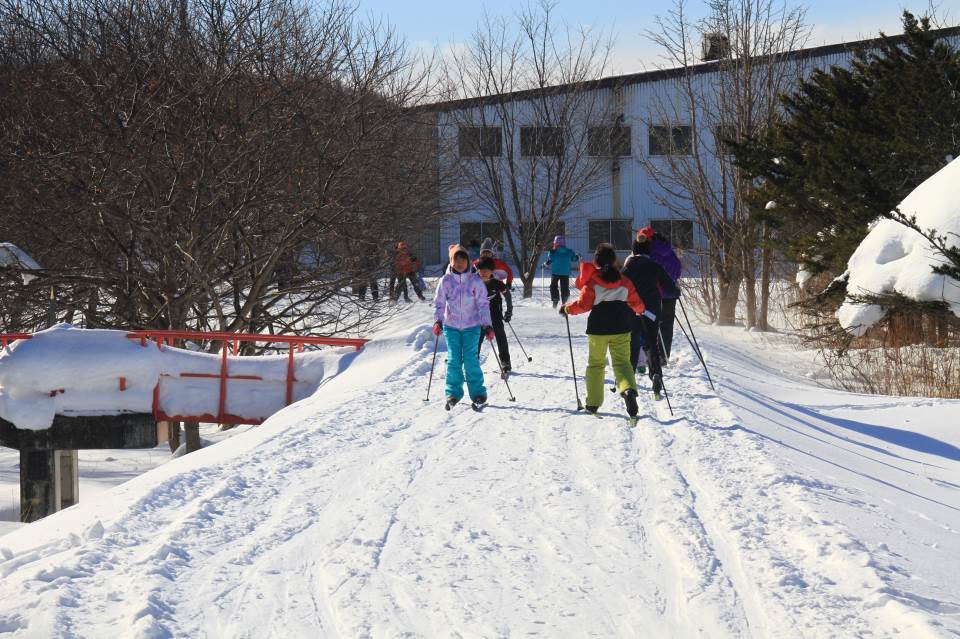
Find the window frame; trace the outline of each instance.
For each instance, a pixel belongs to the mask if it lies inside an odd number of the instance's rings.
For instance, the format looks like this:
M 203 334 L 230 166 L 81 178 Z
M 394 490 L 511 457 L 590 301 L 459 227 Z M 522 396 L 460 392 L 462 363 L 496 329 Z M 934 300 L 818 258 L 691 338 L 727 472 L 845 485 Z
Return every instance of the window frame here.
M 649 226 L 662 235 L 668 237 L 672 247 L 687 250 L 694 248 L 694 224 L 693 220 L 672 218 L 649 219 Z M 664 224 L 667 228 L 667 232 L 664 234 Z M 678 230 L 678 226 L 683 227 L 683 230 Z M 687 241 L 679 241 L 677 240 L 688 239 Z
M 648 155 L 654 157 L 661 157 L 675 155 L 693 155 L 693 131 L 690 124 L 664 124 L 662 125 L 649 125 L 648 130 Z M 662 140 L 668 137 L 663 133 L 669 128 L 668 149 L 662 149 Z M 680 138 L 679 141 L 686 144 L 678 144 L 678 133 L 687 139 Z
M 458 149 L 459 157 L 476 159 L 490 157 L 503 157 L 503 138 L 502 127 L 498 126 L 470 125 L 460 125 L 458 129 Z M 476 145 L 475 152 L 465 153 L 464 151 L 470 149 L 472 141 L 465 143 L 464 134 L 468 131 L 472 132 L 476 131 L 479 139 Z M 495 139 L 495 152 L 487 152 L 491 150 L 489 143 Z
M 591 157 L 614 157 L 619 158 L 632 156 L 632 127 L 628 125 L 603 125 L 588 128 L 587 154 Z M 625 152 L 621 145 L 625 141 Z
M 566 147 L 566 135 L 563 127 L 553 126 L 528 125 L 520 127 L 520 156 L 524 158 L 545 157 L 558 157 L 563 155 Z M 560 145 L 555 149 L 547 148 L 549 144 Z
M 458 224 L 458 232 L 459 242 L 464 248 L 471 249 L 471 242 L 465 241 L 464 232 L 464 227 L 471 225 L 479 225 L 479 232 L 476 248 L 478 250 L 484 239 L 489 238 L 495 243 L 503 243 L 504 231 L 503 224 L 497 221 L 475 220 L 461 221 Z M 496 234 L 486 231 L 485 228 L 492 228 L 496 228 L 497 232 Z
M 618 218 L 601 218 L 588 220 L 588 234 L 589 250 L 595 250 L 596 246 L 603 242 L 612 244 L 616 251 L 630 251 L 632 247 L 634 232 L 632 219 Z M 594 232 L 595 225 L 606 224 L 607 228 L 605 235 L 605 239 L 599 239 L 600 234 Z M 612 227 L 615 222 L 619 225 L 623 225 L 619 232 L 623 236 L 617 238 Z M 621 244 L 616 243 L 616 239 L 626 240 Z

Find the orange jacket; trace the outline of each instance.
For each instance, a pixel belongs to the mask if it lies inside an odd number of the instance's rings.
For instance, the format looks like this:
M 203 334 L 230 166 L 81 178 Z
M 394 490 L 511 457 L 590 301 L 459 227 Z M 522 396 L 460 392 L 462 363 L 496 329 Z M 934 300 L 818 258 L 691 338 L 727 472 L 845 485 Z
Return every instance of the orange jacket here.
M 575 283 L 580 292 L 578 299 L 566 305 L 567 313 L 574 315 L 590 312 L 587 329 L 588 334 L 608 335 L 619 334 L 631 331 L 634 325 L 634 317 L 645 312 L 645 306 L 629 279 L 621 275 L 617 281 L 609 282 L 603 280 L 599 269 L 592 263 L 581 263 L 580 271 Z

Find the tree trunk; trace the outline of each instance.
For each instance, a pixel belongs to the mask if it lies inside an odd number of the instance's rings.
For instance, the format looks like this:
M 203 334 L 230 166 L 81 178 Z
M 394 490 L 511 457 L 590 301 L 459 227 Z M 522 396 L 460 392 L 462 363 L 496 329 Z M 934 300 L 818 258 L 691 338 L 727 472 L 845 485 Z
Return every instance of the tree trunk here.
M 762 249 L 761 250 L 760 307 L 757 319 L 757 327 L 762 331 L 769 331 L 769 302 L 771 293 L 772 265 L 772 249 L 768 246 L 766 234 L 766 227 L 764 227 L 761 242 Z
M 535 277 L 524 274 L 521 276 L 521 280 L 523 283 L 523 298 L 528 299 L 532 297 L 534 288 Z
M 719 283 L 718 317 L 717 321 L 718 325 L 729 326 L 734 325 L 736 321 L 736 313 L 740 287 L 743 277 L 738 277 L 731 280 L 725 281 L 722 278 Z
M 757 302 L 756 287 L 757 279 L 755 273 L 755 260 L 751 259 L 747 259 L 744 264 L 745 270 L 743 281 L 745 308 L 745 329 L 755 328 L 757 322 Z

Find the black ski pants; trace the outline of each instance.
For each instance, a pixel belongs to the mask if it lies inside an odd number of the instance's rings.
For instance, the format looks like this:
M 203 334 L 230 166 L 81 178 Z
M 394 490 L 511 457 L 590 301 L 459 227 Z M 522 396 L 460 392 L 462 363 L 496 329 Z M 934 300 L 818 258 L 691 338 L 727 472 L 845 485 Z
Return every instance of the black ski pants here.
M 569 276 L 561 275 L 552 275 L 551 278 L 550 289 L 551 299 L 554 304 L 561 301 L 565 304 L 569 297 Z
M 507 337 L 505 331 L 505 326 L 502 317 L 493 316 L 491 319 L 497 345 L 497 352 L 504 370 L 509 370 L 512 368 Z M 482 355 L 483 344 L 486 339 L 485 335 L 481 333 L 478 347 Z
M 665 358 L 669 359 L 671 351 L 674 330 L 675 314 L 677 303 L 677 299 L 663 299 L 661 311 L 659 318 L 660 322 L 660 331 L 662 335 L 662 344 L 661 353 Z
M 404 275 L 396 275 L 391 277 L 390 284 L 391 298 L 398 301 L 401 293 L 406 301 L 410 301 L 407 285 L 407 281 L 409 280 L 415 293 L 421 301 L 425 299 L 418 285 L 415 273 L 408 273 Z
M 635 369 L 638 363 L 640 350 L 643 349 L 647 358 L 647 373 L 653 383 L 654 392 L 659 392 L 662 388 L 662 369 L 659 345 L 659 338 L 658 323 L 643 316 L 637 316 L 631 334 L 631 350 L 630 354 L 631 364 Z
M 379 297 L 379 289 L 377 280 L 374 279 L 358 286 L 354 289 L 360 300 L 364 300 L 368 289 L 369 288 L 372 294 L 372 300 L 377 301 Z

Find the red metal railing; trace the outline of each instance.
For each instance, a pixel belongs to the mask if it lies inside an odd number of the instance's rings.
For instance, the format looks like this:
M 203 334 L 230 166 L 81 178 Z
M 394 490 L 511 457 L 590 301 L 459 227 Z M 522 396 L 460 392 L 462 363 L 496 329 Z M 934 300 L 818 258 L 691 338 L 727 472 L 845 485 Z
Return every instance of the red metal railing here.
M 32 338 L 32 334 L 26 333 L 15 333 L 13 334 L 0 334 L 0 348 L 6 348 L 9 344 L 11 342 L 19 340 L 26 340 Z
M 215 342 L 222 342 L 219 374 L 180 372 L 182 378 L 202 378 L 219 380 L 218 414 L 188 415 L 167 415 L 159 406 L 159 380 L 153 391 L 153 410 L 156 421 L 191 421 L 228 424 L 258 424 L 264 421 L 226 413 L 227 384 L 229 380 L 263 381 L 259 375 L 230 375 L 228 354 L 238 355 L 240 343 L 275 343 L 286 344 L 288 348 L 285 406 L 292 404 L 295 379 L 294 352 L 303 352 L 305 345 L 351 346 L 359 351 L 369 340 L 364 339 L 310 336 L 250 334 L 191 331 L 153 330 L 140 330 L 126 333 L 129 339 L 138 340 L 144 348 L 151 342 L 156 344 L 158 349 L 165 345 L 172 346 L 176 340 L 189 340 Z M 0 346 L 6 348 L 10 342 L 32 338 L 32 333 L 0 334 Z M 126 390 L 126 379 L 122 377 L 118 379 L 120 391 Z

